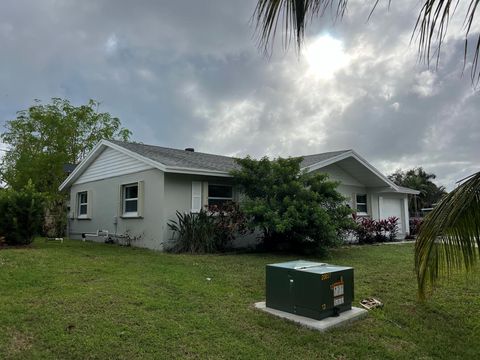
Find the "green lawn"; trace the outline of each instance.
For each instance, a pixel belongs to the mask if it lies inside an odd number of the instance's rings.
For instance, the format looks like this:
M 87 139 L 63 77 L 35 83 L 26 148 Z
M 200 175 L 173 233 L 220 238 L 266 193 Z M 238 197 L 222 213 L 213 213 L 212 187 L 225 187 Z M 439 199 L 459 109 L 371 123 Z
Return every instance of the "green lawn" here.
M 0 250 L 0 359 L 33 359 L 50 358 L 69 359 L 204 358 L 327 359 L 400 358 L 469 359 L 478 358 L 480 351 L 480 276 L 454 276 L 438 290 L 430 301 L 422 305 L 416 302 L 414 275 L 412 269 L 413 245 L 388 245 L 344 248 L 333 250 L 330 257 L 318 260 L 355 267 L 356 283 L 356 302 L 365 297 L 376 296 L 385 302 L 384 309 L 370 312 L 368 317 L 347 327 L 320 334 L 253 309 L 251 304 L 264 298 L 264 266 L 268 263 L 290 260 L 296 257 L 257 254 L 239 255 L 173 255 L 138 249 L 74 241 L 44 243 L 38 239 L 31 248 Z

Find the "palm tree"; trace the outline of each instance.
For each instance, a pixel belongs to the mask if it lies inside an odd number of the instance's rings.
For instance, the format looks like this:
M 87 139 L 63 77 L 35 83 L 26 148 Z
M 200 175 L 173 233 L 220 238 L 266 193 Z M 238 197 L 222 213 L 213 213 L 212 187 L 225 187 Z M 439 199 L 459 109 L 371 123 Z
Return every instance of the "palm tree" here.
M 420 191 L 420 195 L 411 197 L 409 205 L 409 210 L 411 214 L 415 214 L 419 209 L 434 206 L 446 193 L 444 186 L 437 186 L 432 180 L 436 179 L 436 175 L 432 173 L 428 173 L 421 167 L 415 167 L 417 168 L 410 169 L 406 171 L 398 170 L 387 177 L 398 185 L 413 189 Z
M 442 199 L 425 220 L 418 238 L 415 249 L 415 263 L 420 297 L 424 298 L 427 284 L 434 285 L 443 273 L 463 268 L 470 270 L 479 262 L 480 250 L 480 172 L 475 174 Z M 342 18 L 349 0 L 258 0 L 253 18 L 256 23 L 260 46 L 268 51 L 273 42 L 279 23 L 285 30 L 284 44 L 287 48 L 293 37 L 299 50 L 303 43 L 305 27 L 314 17 L 321 17 L 328 10 L 332 8 L 338 18 Z M 480 0 L 423 0 L 423 5 L 418 16 L 412 37 L 418 35 L 419 56 L 429 64 L 432 52 L 440 57 L 440 49 L 445 38 L 449 22 L 460 1 L 468 3 L 464 16 L 465 44 L 464 62 L 466 60 L 468 43 L 467 39 L 475 20 L 475 16 Z M 472 60 L 471 79 L 476 85 L 480 80 L 480 68 L 478 64 L 480 49 L 480 35 L 478 35 Z M 380 1 L 376 0 L 370 15 Z
M 253 18 L 256 23 L 260 46 L 267 52 L 273 43 L 279 23 L 285 30 L 284 44 L 286 48 L 294 37 L 298 48 L 301 47 L 304 37 L 305 26 L 315 17 L 321 17 L 328 10 L 333 10 L 338 18 L 343 17 L 349 0 L 258 0 Z M 437 62 L 440 55 L 440 49 L 445 38 L 449 22 L 457 9 L 458 2 L 462 1 L 468 4 L 464 16 L 465 46 L 464 61 L 466 62 L 468 44 L 467 39 L 475 20 L 475 16 L 479 0 L 423 0 L 423 5 L 418 16 L 413 35 L 418 35 L 419 58 L 430 64 L 431 54 L 436 54 Z M 472 61 L 471 78 L 477 85 L 480 80 L 480 68 L 478 63 L 480 52 L 480 34 L 477 39 Z M 371 15 L 380 1 L 376 0 L 370 14 Z M 388 0 L 389 5 L 392 0 Z
M 453 191 L 446 195 L 425 219 L 415 245 L 415 267 L 418 285 L 419 297 L 424 300 L 428 285 L 434 286 L 441 275 L 447 274 L 453 271 L 463 269 L 470 271 L 479 263 L 480 257 L 480 171 L 467 179 Z

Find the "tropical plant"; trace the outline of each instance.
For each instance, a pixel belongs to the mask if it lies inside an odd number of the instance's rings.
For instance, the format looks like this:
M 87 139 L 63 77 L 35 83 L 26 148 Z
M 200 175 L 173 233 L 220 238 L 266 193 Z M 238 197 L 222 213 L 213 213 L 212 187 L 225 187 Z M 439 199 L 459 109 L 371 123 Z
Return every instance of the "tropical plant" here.
M 329 9 L 334 11 L 336 18 L 342 18 L 347 8 L 348 0 L 258 0 L 253 16 L 259 38 L 259 44 L 267 53 L 272 47 L 279 23 L 284 29 L 284 44 L 286 48 L 294 37 L 298 50 L 302 45 L 306 27 L 311 20 L 316 17 L 322 17 Z M 432 58 L 431 53 L 436 54 L 437 60 L 440 55 L 440 50 L 447 33 L 448 25 L 452 17 L 459 12 L 458 6 L 459 0 L 422 0 L 423 5 L 418 16 L 412 36 L 417 35 L 418 41 L 418 49 L 420 57 L 429 64 Z M 476 11 L 479 4 L 478 0 L 464 0 L 460 2 L 467 4 L 464 15 L 465 47 L 464 58 L 466 63 L 469 43 L 467 41 L 470 32 L 475 30 Z M 480 50 L 480 35 L 478 35 L 473 54 L 471 74 L 472 82 L 478 82 L 480 78 L 480 69 L 478 65 Z M 369 16 L 371 16 L 380 0 L 375 0 Z M 392 0 L 388 0 L 389 5 Z
M 168 227 L 173 233 L 172 237 L 173 243 L 167 250 L 173 252 L 205 253 L 214 252 L 217 248 L 216 244 L 214 219 L 212 215 L 203 210 L 198 213 L 182 213 L 178 211 L 176 212 L 177 220 L 171 220 L 167 223 Z
M 415 248 L 415 266 L 417 277 L 419 297 L 423 299 L 429 286 L 434 287 L 441 276 L 460 269 L 471 271 L 480 260 L 480 172 L 473 175 L 444 197 L 430 213 L 426 216 L 420 229 Z
M 168 221 L 168 228 L 173 232 L 172 237 L 172 242 L 167 250 L 172 252 L 209 253 L 225 251 L 229 247 L 236 236 L 245 233 L 246 229 L 246 217 L 240 209 L 238 205 L 232 202 L 221 206 L 207 206 L 205 210 L 202 210 L 198 213 L 186 213 L 176 212 L 177 219 Z
M 409 206 L 409 210 L 411 214 L 415 214 L 417 216 L 420 209 L 428 207 L 432 207 L 446 194 L 445 187 L 436 185 L 432 180 L 436 179 L 436 175 L 432 173 L 428 173 L 421 167 L 417 167 L 406 171 L 398 170 L 387 177 L 398 185 L 418 190 L 421 194 L 410 197 Z
M 45 196 L 36 191 L 35 187 L 31 181 L 24 188 L 18 191 L 9 188 L 0 192 L 0 237 L 5 237 L 5 242 L 9 245 L 27 245 L 31 243 L 36 235 L 40 232 L 44 214 L 44 206 Z
M 370 244 L 376 242 L 394 241 L 398 233 L 398 218 L 393 216 L 387 219 L 375 220 L 368 217 L 359 217 L 354 215 L 354 219 L 356 223 L 356 227 L 354 229 L 354 233 L 356 236 L 359 244 Z
M 262 231 L 261 245 L 266 249 L 297 251 L 305 252 L 322 251 L 327 247 L 334 245 L 343 240 L 342 235 L 354 225 L 350 215 L 352 211 L 345 204 L 345 199 L 337 190 L 338 182 L 328 180 L 328 176 L 319 172 L 309 173 L 300 170 L 300 164 L 303 158 L 294 158 L 269 160 L 266 156 L 260 160 L 255 160 L 248 157 L 242 159 L 236 159 L 240 168 L 232 172 L 234 182 L 238 185 L 245 197 L 241 204 L 242 209 L 248 218 L 250 227 Z

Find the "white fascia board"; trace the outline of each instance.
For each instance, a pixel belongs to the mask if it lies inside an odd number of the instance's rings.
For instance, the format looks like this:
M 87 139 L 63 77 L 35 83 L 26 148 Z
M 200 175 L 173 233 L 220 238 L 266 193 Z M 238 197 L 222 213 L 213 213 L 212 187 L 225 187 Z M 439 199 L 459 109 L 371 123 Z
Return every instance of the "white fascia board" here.
M 306 170 L 309 172 L 311 172 L 321 168 L 332 164 L 349 157 L 350 156 L 352 156 L 353 152 L 354 151 L 350 150 L 343 153 L 329 159 L 322 161 L 319 162 L 312 165 L 301 168 L 301 170 Z
M 404 187 L 400 188 L 399 188 L 398 192 L 401 193 L 416 195 L 419 195 L 420 193 L 420 191 L 412 189 L 406 188 L 402 188 Z
M 190 174 L 195 175 L 217 176 L 224 177 L 233 177 L 227 172 L 214 170 L 198 169 L 193 168 L 171 167 L 166 167 L 166 168 L 165 172 L 170 173 Z
M 310 172 L 321 168 L 335 163 L 345 159 L 349 157 L 352 157 L 358 161 L 367 168 L 371 171 L 382 180 L 391 188 L 396 192 L 400 192 L 398 186 L 391 181 L 372 165 L 363 158 L 353 150 L 350 150 L 331 158 L 306 167 L 302 168 L 302 170 L 307 169 L 308 172 Z

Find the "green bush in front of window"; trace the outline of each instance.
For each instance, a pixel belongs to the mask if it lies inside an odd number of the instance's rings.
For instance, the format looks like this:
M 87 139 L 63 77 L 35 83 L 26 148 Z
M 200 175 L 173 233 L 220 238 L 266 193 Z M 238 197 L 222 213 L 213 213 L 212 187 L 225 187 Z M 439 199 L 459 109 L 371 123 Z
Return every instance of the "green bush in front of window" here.
M 352 210 L 345 204 L 346 200 L 337 190 L 338 182 L 329 180 L 327 174 L 316 172 L 309 173 L 301 170 L 302 158 L 279 158 L 271 161 L 267 157 L 257 160 L 248 157 L 243 159 L 236 159 L 241 168 L 232 172 L 234 183 L 239 186 L 245 197 L 241 204 L 242 209 L 250 221 L 250 227 L 263 231 L 262 244 L 265 250 L 281 250 L 299 252 L 323 252 L 326 248 L 342 241 L 344 234 L 355 226 L 351 216 Z

